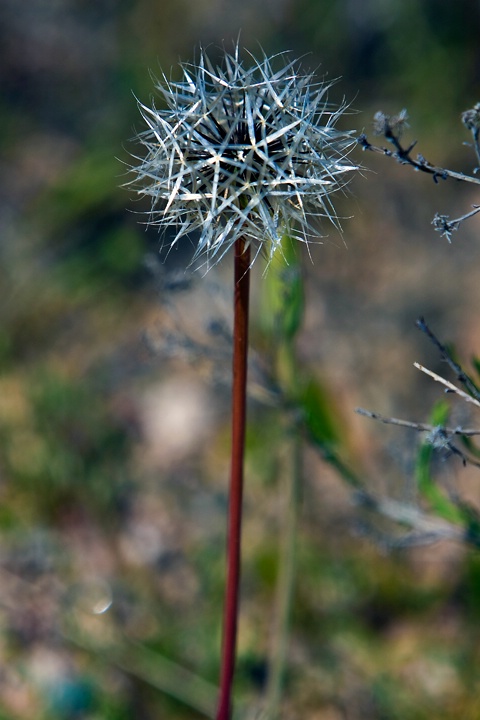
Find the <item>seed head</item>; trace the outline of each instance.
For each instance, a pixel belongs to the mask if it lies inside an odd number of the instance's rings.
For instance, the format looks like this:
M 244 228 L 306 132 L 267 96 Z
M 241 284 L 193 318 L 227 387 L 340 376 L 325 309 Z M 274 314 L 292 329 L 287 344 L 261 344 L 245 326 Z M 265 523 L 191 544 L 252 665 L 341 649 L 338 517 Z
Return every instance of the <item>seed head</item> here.
M 379 111 L 375 113 L 373 121 L 373 129 L 375 135 L 384 135 L 389 141 L 395 136 L 400 138 L 406 126 L 408 128 L 408 114 L 406 109 L 403 109 L 396 115 L 391 116 Z
M 480 129 L 480 103 L 477 103 L 473 108 L 463 112 L 461 117 L 463 122 L 467 129 L 474 131 Z
M 301 74 L 295 62 L 288 62 L 283 55 L 254 61 L 247 69 L 240 60 L 238 44 L 233 55 L 225 53 L 221 67 L 215 67 L 202 49 L 197 64 L 182 64 L 182 81 L 156 80 L 156 87 L 165 107 L 159 109 L 139 103 L 139 109 L 149 128 L 138 137 L 148 151 L 134 171 L 136 175 L 134 182 L 139 194 L 152 197 L 149 224 L 176 229 L 171 246 L 193 231 L 199 232 L 194 257 L 206 254 L 208 263 L 221 259 L 241 235 L 255 248 L 255 256 L 263 250 L 270 259 L 280 247 L 283 233 L 307 243 L 311 216 L 324 216 L 337 225 L 338 220 L 331 202 L 331 193 L 346 184 L 345 174 L 358 168 L 348 159 L 348 150 L 355 145 L 353 133 L 335 130 L 336 121 L 345 109 L 345 105 L 334 108 L 326 102 L 329 84 L 314 80 L 313 74 Z M 272 65 L 279 60 L 282 67 L 275 70 Z

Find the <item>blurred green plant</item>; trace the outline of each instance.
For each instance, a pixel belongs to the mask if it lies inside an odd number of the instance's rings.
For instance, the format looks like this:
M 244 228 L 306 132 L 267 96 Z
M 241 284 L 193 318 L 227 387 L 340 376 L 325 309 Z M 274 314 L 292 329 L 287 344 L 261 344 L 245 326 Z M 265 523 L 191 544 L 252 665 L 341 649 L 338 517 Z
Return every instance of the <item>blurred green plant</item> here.
M 453 457 L 460 461 L 464 467 L 468 465 L 478 468 L 480 464 L 477 460 L 480 449 L 474 444 L 474 438 L 480 435 L 480 429 L 449 426 L 450 404 L 443 399 L 434 406 L 428 423 L 418 423 L 385 417 L 359 408 L 359 413 L 391 425 L 405 427 L 427 435 L 419 446 L 415 466 L 415 482 L 416 496 L 411 503 L 378 498 L 363 490 L 358 495 L 359 502 L 407 526 L 413 533 L 409 536 L 391 540 L 392 544 L 436 542 L 443 539 L 452 539 L 480 548 L 480 512 L 455 493 L 448 492 L 439 485 L 435 472 L 436 466 L 435 462 L 440 452 L 444 460 Z M 440 342 L 424 320 L 420 318 L 417 323 L 418 328 L 427 335 L 439 352 L 442 359 L 453 371 L 461 387 L 415 363 L 418 368 L 443 385 L 446 391 L 472 406 L 480 408 L 478 360 L 474 359 L 472 365 L 478 377 L 473 377 L 455 360 L 455 351 Z M 458 439 L 465 451 L 457 445 Z

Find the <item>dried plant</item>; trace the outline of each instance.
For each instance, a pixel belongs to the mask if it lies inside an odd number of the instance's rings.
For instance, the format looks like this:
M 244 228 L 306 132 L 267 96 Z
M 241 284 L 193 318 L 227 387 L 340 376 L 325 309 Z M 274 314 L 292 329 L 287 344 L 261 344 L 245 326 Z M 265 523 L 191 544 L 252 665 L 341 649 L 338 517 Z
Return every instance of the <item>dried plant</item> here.
M 183 81 L 163 80 L 155 84 L 165 106 L 159 109 L 139 103 L 140 111 L 149 128 L 139 136 L 147 152 L 134 170 L 136 176 L 133 182 L 139 194 L 151 197 L 150 223 L 163 230 L 175 228 L 170 246 L 176 246 L 183 237 L 197 233 L 194 259 L 205 255 L 207 268 L 234 251 L 234 306 L 231 473 L 228 519 L 227 568 L 218 720 L 227 720 L 231 717 L 232 687 L 235 663 L 239 597 L 240 556 L 246 417 L 246 397 L 250 268 L 260 252 L 270 262 L 276 253 L 289 254 L 284 245 L 296 240 L 309 244 L 312 217 L 322 216 L 339 226 L 331 198 L 332 192 L 345 186 L 347 175 L 358 168 L 347 155 L 355 143 L 353 133 L 337 130 L 335 124 L 347 106 L 332 107 L 327 100 L 328 83 L 315 81 L 313 74 L 301 74 L 297 62 L 289 62 L 285 55 L 257 60 L 251 56 L 252 66 L 246 69 L 240 58 L 238 43 L 233 54 L 225 53 L 222 66 L 214 66 L 202 49 L 197 64 L 182 64 Z M 285 341 L 290 351 L 300 318 L 296 316 L 296 322 L 285 331 Z M 270 708 L 278 704 L 278 685 L 271 683 Z M 285 649 L 279 651 L 276 675 L 281 678 Z M 288 614 L 288 599 L 279 610 L 283 623 Z M 286 575 L 287 596 L 292 574 L 290 570 Z
M 335 125 L 346 106 L 333 107 L 327 102 L 328 83 L 315 81 L 313 74 L 301 74 L 297 62 L 288 62 L 285 55 L 257 60 L 252 57 L 252 66 L 246 69 L 240 59 L 238 44 L 233 55 L 225 54 L 223 67 L 215 67 L 202 49 L 198 64 L 182 64 L 183 81 L 156 80 L 156 88 L 166 108 L 138 104 L 148 129 L 139 136 L 148 152 L 135 169 L 138 194 L 151 196 L 150 223 L 163 229 L 174 227 L 173 246 L 183 237 L 198 230 L 195 256 L 207 255 L 207 261 L 220 259 L 232 248 L 239 237 L 271 258 L 279 248 L 283 234 L 308 243 L 311 216 L 325 216 L 337 224 L 337 217 L 331 201 L 331 193 L 345 184 L 346 175 L 357 168 L 347 155 L 355 143 L 353 133 L 336 130 Z
M 416 468 L 416 479 L 418 495 L 414 503 L 404 503 L 391 499 L 378 498 L 363 490 L 356 495 L 360 503 L 410 528 L 412 532 L 398 540 L 389 539 L 388 544 L 401 544 L 430 541 L 448 538 L 464 540 L 478 547 L 480 543 L 480 517 L 474 509 L 465 505 L 459 498 L 446 495 L 436 484 L 431 473 L 430 463 L 434 453 L 442 453 L 444 458 L 451 456 L 459 458 L 464 465 L 480 466 L 480 453 L 471 439 L 480 434 L 479 429 L 447 426 L 448 406 L 442 403 L 433 410 L 431 423 L 421 423 L 389 417 L 362 409 L 356 410 L 361 414 L 384 423 L 414 430 L 419 433 L 426 433 L 424 442 L 420 448 Z M 435 183 L 451 179 L 480 186 L 480 179 L 475 176 L 480 167 L 475 167 L 471 176 L 432 164 L 423 155 L 411 156 L 417 141 L 404 145 L 401 139 L 409 118 L 405 109 L 397 115 L 391 116 L 380 111 L 375 114 L 373 122 L 374 134 L 384 137 L 391 147 L 380 147 L 371 143 L 365 134 L 359 135 L 358 142 L 364 150 L 382 154 L 417 171 L 431 175 Z M 476 382 L 455 360 L 445 345 L 441 343 L 421 317 L 417 322 L 418 327 L 436 347 L 443 361 L 447 363 L 462 388 L 415 362 L 417 368 L 444 386 L 446 392 L 454 394 L 470 405 L 480 407 L 480 391 Z M 432 221 L 434 228 L 451 243 L 452 235 L 464 221 L 480 213 L 480 205 L 473 205 L 472 210 L 457 218 L 451 219 L 448 215 L 436 213 Z M 480 102 L 462 114 L 461 119 L 465 127 L 471 132 L 476 161 L 480 163 Z M 426 500 L 432 515 L 425 511 L 420 503 Z M 480 366 L 477 360 L 473 363 L 478 374 Z
M 408 117 L 407 112 L 404 108 L 398 115 L 391 116 L 379 111 L 375 114 L 373 121 L 373 128 L 374 134 L 383 136 L 393 148 L 381 147 L 371 144 L 365 134 L 359 135 L 358 142 L 364 150 L 382 154 L 395 160 L 401 164 L 411 166 L 414 170 L 431 175 L 435 183 L 448 179 L 480 185 L 480 179 L 472 175 L 468 175 L 437 166 L 431 163 L 422 155 L 418 154 L 416 158 L 412 157 L 412 153 L 418 142 L 414 141 L 407 146 L 402 144 L 401 139 L 404 130 L 408 125 Z M 452 233 L 457 230 L 462 222 L 480 212 L 480 205 L 473 205 L 472 210 L 457 218 L 451 219 L 448 215 L 436 213 L 432 221 L 434 228 L 451 243 Z M 462 113 L 462 121 L 466 128 L 471 131 L 476 158 L 480 165 L 480 143 L 479 139 L 480 127 L 480 103 L 477 103 L 473 108 Z M 478 171 L 479 167 L 475 167 L 474 174 Z

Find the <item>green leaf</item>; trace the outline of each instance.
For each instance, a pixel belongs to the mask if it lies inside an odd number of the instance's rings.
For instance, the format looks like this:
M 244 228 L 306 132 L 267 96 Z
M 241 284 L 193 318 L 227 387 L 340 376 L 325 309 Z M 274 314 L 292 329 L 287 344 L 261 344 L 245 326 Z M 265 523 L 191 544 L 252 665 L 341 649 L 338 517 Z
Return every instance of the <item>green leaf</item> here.
M 300 328 L 303 319 L 304 309 L 303 279 L 294 243 L 287 235 L 282 240 L 282 249 L 270 264 L 262 287 L 263 291 L 263 302 L 262 323 L 266 331 L 275 336 L 287 340 L 292 340 Z
M 333 415 L 331 407 L 331 403 L 325 391 L 320 384 L 315 379 L 311 378 L 306 384 L 302 393 L 300 399 L 304 414 L 305 422 L 311 436 L 316 442 L 329 445 L 336 445 L 339 440 L 339 435 Z
M 362 487 L 362 482 L 343 461 L 337 451 L 341 441 L 341 433 L 338 420 L 335 416 L 332 402 L 327 393 L 317 380 L 310 378 L 303 386 L 298 398 L 299 407 L 302 411 L 305 428 L 310 440 L 321 454 L 324 460 L 334 468 L 346 482 L 357 488 Z

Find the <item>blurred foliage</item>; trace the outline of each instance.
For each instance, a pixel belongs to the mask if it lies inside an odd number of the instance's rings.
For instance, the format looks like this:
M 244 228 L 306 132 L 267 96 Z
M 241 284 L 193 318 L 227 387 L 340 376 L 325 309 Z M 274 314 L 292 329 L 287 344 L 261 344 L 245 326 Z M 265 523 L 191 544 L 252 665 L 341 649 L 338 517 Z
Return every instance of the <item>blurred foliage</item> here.
M 416 479 L 419 493 L 426 501 L 433 510 L 436 515 L 451 522 L 462 525 L 466 519 L 456 503 L 448 499 L 437 484 L 433 476 L 431 466 L 433 458 L 435 455 L 435 448 L 432 442 L 427 441 L 422 444 L 418 453 L 416 467 Z M 436 405 L 431 414 L 430 422 L 435 427 L 442 427 L 446 426 L 450 410 L 449 405 L 445 402 L 441 402 Z
M 215 340 L 203 331 L 221 306 L 222 292 L 205 296 L 169 291 L 165 278 L 184 277 L 190 247 L 169 254 L 161 270 L 151 271 L 150 254 L 159 252 L 158 236 L 143 226 L 145 207 L 124 187 L 136 145 L 129 140 L 140 127 L 135 98 L 146 100 L 153 90 L 149 72 L 175 74 L 178 57 L 187 61 L 200 41 L 213 49 L 241 35 L 241 43 L 256 53 L 259 41 L 267 53 L 288 49 L 331 77 L 344 76 L 331 95 L 351 101 L 367 114 L 347 117 L 348 127 L 368 125 L 371 110 L 386 102 L 394 112 L 406 105 L 428 147 L 443 155 L 450 151 L 438 138 L 450 138 L 460 112 L 477 100 L 480 63 L 478 6 L 467 1 L 329 0 L 214 1 L 57 2 L 1 0 L 0 13 L 2 193 L 0 267 L 0 716 L 6 720 L 200 718 L 209 713 L 217 680 L 224 567 L 223 551 L 228 457 L 228 391 L 217 365 L 213 381 L 206 352 L 171 361 L 174 332 L 186 317 L 205 345 L 225 359 L 220 331 Z M 282 383 L 302 411 L 303 427 L 323 461 L 307 453 L 302 491 L 284 712 L 284 717 L 356 719 L 477 717 L 478 707 L 480 572 L 477 555 L 459 553 L 433 564 L 418 552 L 385 556 L 352 533 L 352 515 L 341 480 L 356 483 L 366 455 L 350 447 L 335 392 L 329 390 L 328 345 L 314 369 L 301 365 L 292 343 L 323 346 L 321 337 L 311 337 L 309 309 L 316 287 L 307 291 L 286 243 L 287 265 L 260 278 L 271 312 L 253 324 L 252 378 L 265 378 L 273 335 L 288 339 L 266 384 L 272 397 Z M 240 632 L 238 693 L 243 716 L 257 703 L 268 681 L 272 606 L 280 570 L 279 551 L 283 522 L 281 474 L 287 437 L 277 407 L 253 399 L 248 437 L 249 485 L 246 498 L 244 596 Z M 370 274 L 381 250 L 377 241 L 371 250 L 364 243 L 365 264 L 352 275 L 346 316 L 356 323 L 354 292 L 373 286 Z M 209 387 L 193 432 L 178 387 Z M 427 470 L 429 457 L 419 455 L 420 486 L 441 515 L 440 496 Z M 164 355 L 142 342 L 142 334 L 158 324 L 165 328 Z M 343 278 L 341 266 L 331 273 L 327 255 L 318 272 L 325 292 Z M 182 377 L 168 408 L 161 398 L 173 375 Z M 332 367 L 346 350 L 355 356 L 354 335 L 332 360 Z M 329 307 L 345 310 L 337 289 L 329 295 Z M 186 412 L 179 430 L 176 410 Z

